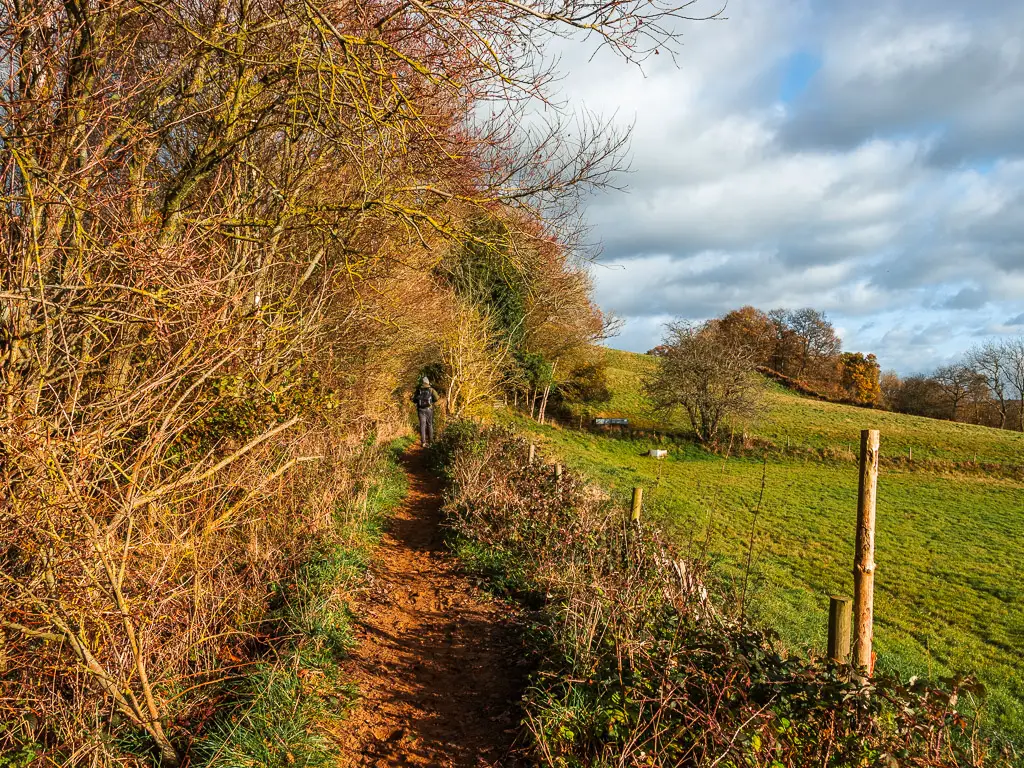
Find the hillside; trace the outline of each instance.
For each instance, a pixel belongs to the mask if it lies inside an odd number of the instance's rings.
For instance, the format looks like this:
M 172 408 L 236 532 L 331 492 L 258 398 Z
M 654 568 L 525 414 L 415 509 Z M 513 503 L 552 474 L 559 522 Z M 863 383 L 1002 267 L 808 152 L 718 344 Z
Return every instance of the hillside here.
M 773 382 L 769 386 L 765 415 L 748 426 L 748 432 L 780 446 L 826 448 L 849 450 L 856 443 L 860 429 L 877 428 L 882 432 L 882 455 L 905 457 L 911 449 L 915 458 L 1019 464 L 1024 463 L 1024 433 L 894 413 L 820 401 L 798 395 Z M 596 414 L 626 416 L 642 427 L 656 425 L 642 392 L 642 379 L 655 365 L 655 358 L 608 348 L 605 352 L 613 397 L 610 403 L 592 411 Z M 682 431 L 689 431 L 684 416 L 667 426 Z
M 522 422 L 568 463 L 584 469 L 614 493 L 625 495 L 634 484 L 647 488 L 647 512 L 690 554 L 705 548 L 718 576 L 739 599 L 753 529 L 753 552 L 746 611 L 777 630 L 789 647 L 820 652 L 824 649 L 829 594 L 850 594 L 857 481 L 856 464 L 844 449 L 855 444 L 862 428 L 881 429 L 883 455 L 903 455 L 912 447 L 915 456 L 958 461 L 1014 462 L 1024 453 L 1024 438 L 1020 434 L 817 402 L 772 387 L 765 416 L 747 428 L 750 434 L 783 445 L 834 448 L 834 453 L 769 451 L 724 460 L 682 439 L 664 463 L 642 456 L 651 443 Z M 976 673 L 990 690 L 984 720 L 1019 743 L 1024 735 L 1024 679 L 1016 663 L 1024 643 L 1024 593 L 1018 581 L 1024 562 L 1018 544 L 1024 525 L 1024 486 L 983 472 L 928 471 L 916 465 L 885 466 L 879 482 L 876 601 L 877 649 L 880 669 L 930 676 Z M 605 413 L 625 416 L 642 425 L 657 425 L 646 409 L 639 383 L 654 361 L 650 357 L 608 350 L 613 398 Z M 766 486 L 761 510 L 754 518 L 763 477 Z M 685 424 L 658 425 L 683 431 Z

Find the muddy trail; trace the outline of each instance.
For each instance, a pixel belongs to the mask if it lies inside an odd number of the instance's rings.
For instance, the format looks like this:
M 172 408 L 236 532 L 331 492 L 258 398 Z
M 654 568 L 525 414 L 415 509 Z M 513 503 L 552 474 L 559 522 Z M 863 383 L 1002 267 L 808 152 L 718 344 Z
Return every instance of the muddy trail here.
M 527 673 L 510 609 L 480 593 L 463 573 L 444 545 L 440 527 L 441 490 L 439 481 L 426 467 L 424 451 L 414 446 L 402 458 L 409 480 L 409 493 L 404 503 L 389 522 L 370 571 L 369 586 L 353 606 L 357 621 L 359 644 L 345 666 L 361 697 L 347 721 L 349 729 L 343 748 L 342 766 L 525 766 L 514 745 L 520 715 L 519 704 Z

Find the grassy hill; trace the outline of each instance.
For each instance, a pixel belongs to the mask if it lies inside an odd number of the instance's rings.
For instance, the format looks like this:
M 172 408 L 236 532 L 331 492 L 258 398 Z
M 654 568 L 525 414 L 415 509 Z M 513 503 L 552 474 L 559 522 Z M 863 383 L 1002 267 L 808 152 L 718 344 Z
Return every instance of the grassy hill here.
M 692 553 L 703 551 L 717 564 L 716 573 L 739 601 L 747 553 L 753 551 L 745 611 L 775 629 L 790 647 L 824 652 L 829 594 L 851 594 L 858 468 L 846 448 L 856 446 L 861 428 L 880 428 L 883 455 L 904 455 L 912 447 L 915 458 L 1007 463 L 1019 463 L 1024 455 L 1024 436 L 1015 433 L 818 402 L 772 386 L 765 415 L 747 431 L 774 444 L 835 449 L 831 452 L 768 452 L 724 459 L 682 439 L 663 462 L 643 457 L 650 443 L 522 422 L 556 455 L 588 472 L 612 492 L 625 496 L 634 484 L 647 488 L 647 513 Z M 974 673 L 990 689 L 984 717 L 989 726 L 1024 745 L 1024 678 L 1017 661 L 1024 648 L 1024 558 L 1018 545 L 1024 530 L 1024 484 L 983 471 L 942 473 L 917 466 L 885 466 L 879 482 L 876 595 L 876 645 L 879 669 L 934 677 Z M 647 410 L 640 381 L 655 362 L 650 357 L 608 350 L 614 396 L 603 413 L 630 417 L 636 423 L 683 431 L 685 424 L 659 424 Z M 755 519 L 763 477 L 765 495 Z
M 882 432 L 882 455 L 905 457 L 912 449 L 914 458 L 1024 465 L 1024 434 L 1009 431 L 824 402 L 797 395 L 773 382 L 769 384 L 765 413 L 757 420 L 746 426 L 750 433 L 780 446 L 856 450 L 860 429 L 875 428 Z M 655 367 L 655 357 L 608 349 L 606 355 L 613 398 L 611 402 L 588 414 L 626 416 L 640 426 L 660 426 L 686 432 L 690 429 L 683 415 L 664 425 L 650 413 L 647 401 L 642 392 L 642 378 Z

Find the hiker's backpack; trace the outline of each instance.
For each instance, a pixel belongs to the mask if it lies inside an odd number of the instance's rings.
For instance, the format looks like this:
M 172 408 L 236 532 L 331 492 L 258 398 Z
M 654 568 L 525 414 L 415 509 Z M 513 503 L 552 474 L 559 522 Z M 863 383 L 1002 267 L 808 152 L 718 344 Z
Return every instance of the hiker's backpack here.
M 416 397 L 416 404 L 418 409 L 424 409 L 432 407 L 432 394 L 430 389 L 426 387 L 421 387 L 417 390 Z

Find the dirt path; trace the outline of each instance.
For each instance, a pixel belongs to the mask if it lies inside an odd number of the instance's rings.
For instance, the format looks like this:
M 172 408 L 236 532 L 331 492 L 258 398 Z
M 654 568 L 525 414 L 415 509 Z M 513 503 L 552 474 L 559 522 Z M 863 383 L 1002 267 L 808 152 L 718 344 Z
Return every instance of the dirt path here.
M 525 676 L 508 611 L 499 604 L 482 598 L 445 550 L 439 530 L 441 497 L 439 483 L 425 466 L 422 450 L 412 447 L 402 460 L 410 481 L 408 498 L 389 524 L 371 568 L 371 585 L 355 607 L 360 640 L 348 670 L 363 697 L 348 721 L 351 728 L 341 765 L 488 766 L 508 766 L 520 764 L 511 748 L 519 716 L 518 705 Z

